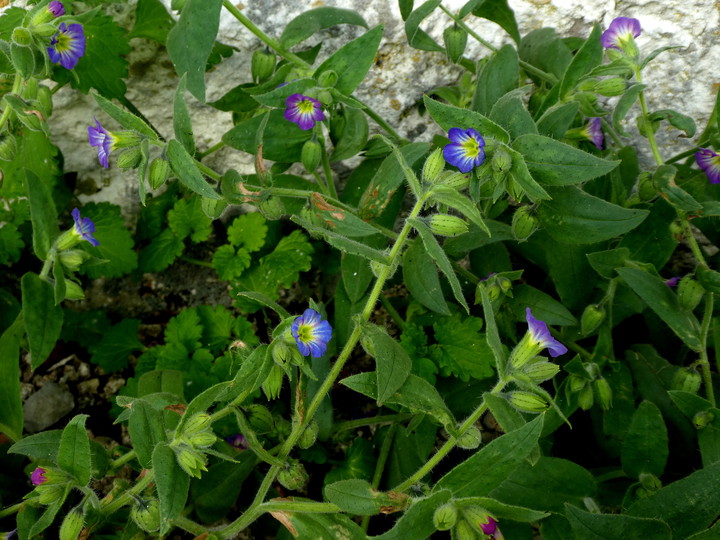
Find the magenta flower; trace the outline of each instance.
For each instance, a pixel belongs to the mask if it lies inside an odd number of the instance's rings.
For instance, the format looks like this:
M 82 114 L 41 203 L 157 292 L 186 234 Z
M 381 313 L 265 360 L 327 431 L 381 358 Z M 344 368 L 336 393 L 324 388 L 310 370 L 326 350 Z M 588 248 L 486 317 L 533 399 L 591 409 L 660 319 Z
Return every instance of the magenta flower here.
M 584 135 L 599 149 L 602 150 L 603 146 L 604 138 L 602 130 L 602 122 L 600 117 L 594 117 L 596 118 L 591 118 L 588 124 L 583 130 Z
M 695 158 L 698 165 L 705 173 L 709 179 L 710 183 L 715 184 L 720 184 L 720 155 L 709 149 L 703 148 L 699 148 L 695 155 Z
M 37 467 L 31 474 L 31 480 L 32 484 L 36 486 L 45 483 L 47 480 L 46 474 L 47 470 L 41 467 Z
M 677 286 L 677 285 L 681 279 L 681 278 L 676 276 L 664 281 L 665 285 L 672 288 L 673 287 Z
M 64 21 L 58 27 L 58 31 L 53 37 L 50 45 L 47 49 L 50 59 L 54 63 L 58 63 L 67 69 L 73 69 L 84 54 L 86 42 L 82 25 L 76 23 L 67 25 Z
M 87 241 L 94 246 L 99 246 L 99 241 L 94 238 L 93 234 L 95 231 L 95 226 L 92 220 L 89 217 L 81 218 L 80 212 L 78 208 L 74 208 L 71 214 L 74 220 L 73 233 L 78 236 Z
M 110 152 L 114 149 L 117 138 L 102 126 L 96 118 L 95 120 L 96 126 L 88 126 L 88 137 L 90 145 L 98 148 L 98 157 L 99 161 L 104 168 L 108 168 L 108 160 Z
M 641 34 L 641 27 L 638 19 L 623 17 L 618 17 L 613 20 L 608 28 L 601 36 L 601 43 L 604 48 L 612 48 L 621 50 L 624 44 L 628 43 Z
M 325 117 L 322 111 L 320 102 L 312 98 L 296 93 L 289 96 L 286 100 L 286 108 L 284 114 L 285 119 L 297 124 L 303 130 L 308 130 L 313 128 L 316 122 L 323 121 Z
M 55 17 L 59 17 L 65 14 L 65 8 L 61 1 L 53 0 L 48 4 L 47 10 Z
M 306 309 L 302 315 L 296 318 L 292 324 L 291 333 L 297 345 L 299 352 L 304 356 L 311 355 L 315 358 L 319 358 L 323 356 L 327 349 L 327 344 L 332 337 L 332 328 L 328 322 L 321 319 L 321 315 L 316 311 L 312 309 Z
M 472 128 L 465 130 L 458 128 L 451 128 L 448 133 L 448 137 L 452 143 L 445 146 L 443 150 L 443 154 L 445 159 L 448 163 L 457 167 L 461 172 L 466 173 L 483 163 L 485 159 L 485 154 L 484 150 L 485 142 L 479 132 Z
M 484 534 L 489 535 L 494 535 L 498 530 L 497 521 L 490 516 L 487 517 L 488 521 L 485 523 L 480 523 L 480 528 Z
M 531 337 L 531 344 L 541 346 L 540 350 L 547 349 L 552 357 L 556 357 L 566 353 L 568 349 L 560 342 L 553 338 L 546 324 L 542 321 L 537 320 L 532 315 L 531 310 L 528 306 L 526 309 L 526 318 L 528 325 L 528 330 Z

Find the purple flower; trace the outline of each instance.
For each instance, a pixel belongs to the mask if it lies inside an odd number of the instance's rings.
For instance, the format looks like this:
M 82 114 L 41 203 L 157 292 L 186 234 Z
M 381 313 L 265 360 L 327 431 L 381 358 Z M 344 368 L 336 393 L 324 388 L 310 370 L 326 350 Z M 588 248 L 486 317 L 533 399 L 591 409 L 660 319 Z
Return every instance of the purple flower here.
M 245 449 L 249 448 L 248 442 L 244 435 L 238 433 L 231 436 L 225 438 L 225 441 L 232 446 L 237 449 Z
M 711 184 L 720 184 L 720 155 L 709 149 L 703 148 L 699 148 L 695 155 L 695 158 L 698 165 L 705 173 L 708 177 Z
M 604 138 L 602 130 L 602 123 L 601 118 L 597 117 L 591 119 L 583 131 L 585 135 L 598 149 L 602 150 L 603 146 Z
M 297 124 L 303 130 L 308 130 L 313 128 L 316 122 L 323 121 L 325 117 L 322 111 L 320 102 L 312 98 L 296 93 L 289 96 L 286 100 L 286 109 L 284 113 L 285 119 Z
M 665 285 L 672 288 L 673 287 L 677 286 L 677 285 L 681 279 L 681 278 L 676 276 L 664 281 Z
M 104 168 L 108 168 L 108 160 L 110 152 L 114 149 L 117 138 L 103 127 L 95 117 L 96 126 L 88 126 L 88 137 L 90 145 L 98 148 L 98 157 L 99 161 Z
M 65 8 L 61 1 L 53 0 L 48 4 L 47 10 L 55 17 L 59 17 L 65 14 Z
M 528 306 L 526 309 L 526 319 L 528 324 L 528 328 L 531 338 L 531 342 L 535 345 L 541 346 L 541 350 L 545 348 L 549 350 L 551 356 L 556 357 L 566 353 L 568 349 L 560 342 L 553 338 L 546 324 L 542 321 L 537 320 L 532 315 L 531 310 Z
M 14 537 L 15 537 L 17 533 L 17 529 L 15 529 L 11 531 L 6 533 L 0 533 L 0 540 L 9 540 Z
M 457 167 L 461 172 L 466 173 L 483 163 L 485 159 L 485 154 L 484 150 L 485 142 L 481 134 L 472 128 L 465 130 L 458 128 L 451 128 L 448 133 L 451 143 L 445 146 L 443 150 L 443 155 L 448 163 Z
M 638 19 L 623 17 L 618 17 L 613 20 L 607 30 L 602 34 L 601 39 L 602 47 L 607 48 L 622 49 L 622 45 L 637 37 L 641 34 L 641 27 Z
M 74 208 L 72 212 L 72 216 L 74 220 L 73 233 L 78 236 L 87 241 L 94 246 L 99 246 L 99 241 L 94 238 L 93 234 L 95 231 L 95 226 L 92 220 L 89 217 L 81 218 L 80 212 L 78 208 Z
M 31 480 L 32 484 L 36 486 L 45 483 L 47 480 L 46 474 L 47 470 L 41 467 L 37 467 L 31 474 Z
M 485 523 L 480 523 L 480 528 L 485 535 L 491 535 L 495 534 L 498 529 L 497 525 L 497 521 L 490 516 L 487 517 L 488 521 Z
M 73 69 L 85 52 L 85 46 L 86 42 L 82 25 L 76 23 L 68 25 L 63 22 L 58 27 L 58 31 L 53 37 L 47 51 L 52 62 L 59 63 L 66 69 Z
M 321 315 L 316 311 L 312 309 L 306 309 L 302 315 L 296 318 L 292 324 L 291 333 L 297 345 L 299 352 L 304 356 L 311 355 L 315 358 L 321 358 L 325 353 L 327 348 L 327 344 L 332 337 L 332 328 L 328 322 L 321 319 Z

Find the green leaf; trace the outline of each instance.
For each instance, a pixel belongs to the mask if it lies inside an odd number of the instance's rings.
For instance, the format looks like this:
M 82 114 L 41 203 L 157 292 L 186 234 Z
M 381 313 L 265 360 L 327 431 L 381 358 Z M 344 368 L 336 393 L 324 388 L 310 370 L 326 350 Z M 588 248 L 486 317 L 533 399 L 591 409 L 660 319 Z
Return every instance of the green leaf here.
M 372 515 L 380 513 L 382 504 L 375 496 L 376 492 L 366 480 L 358 479 L 347 479 L 327 485 L 324 489 L 324 494 L 327 500 L 335 504 L 343 511 L 357 515 Z
M 270 110 L 269 117 L 263 134 L 262 147 L 262 155 L 266 159 L 283 163 L 294 162 L 300 162 L 303 144 L 312 137 L 312 130 L 303 131 L 295 124 L 285 119 L 283 110 Z M 222 136 L 222 141 L 230 147 L 253 154 L 257 154 L 258 150 L 256 135 L 265 116 L 264 114 L 239 122 Z
M 543 202 L 538 209 L 537 217 L 549 235 L 558 241 L 571 244 L 591 244 L 615 238 L 637 227 L 650 213 L 646 210 L 623 208 L 588 194 L 573 185 L 562 188 L 547 188 L 553 200 Z
M 574 100 L 569 102 L 556 104 L 548 108 L 537 121 L 537 128 L 540 135 L 544 135 L 556 139 L 562 139 L 574 120 L 579 110 L 579 103 Z
M 630 478 L 638 478 L 643 473 L 652 474 L 659 478 L 664 471 L 669 452 L 668 445 L 668 433 L 660 411 L 651 401 L 643 401 L 633 415 L 631 423 L 623 438 L 621 459 L 623 470 Z
M 472 0 L 462 7 L 460 17 L 463 18 L 467 13 L 469 8 L 475 16 L 487 19 L 497 24 L 509 34 L 515 42 L 519 44 L 521 39 L 518 27 L 513 10 L 509 6 L 507 0 Z
M 448 490 L 437 490 L 436 492 L 427 497 L 415 499 L 411 507 L 402 514 L 402 515 L 391 530 L 379 536 L 369 537 L 373 540 L 402 540 L 428 538 L 435 532 L 436 528 L 433 522 L 433 515 L 436 509 L 447 502 L 452 498 L 452 493 Z
M 510 136 L 503 128 L 481 114 L 476 112 L 444 104 L 425 96 L 423 98 L 426 108 L 433 119 L 440 127 L 446 131 L 454 127 L 464 129 L 472 128 L 477 130 L 484 137 L 489 137 L 499 142 L 506 143 L 510 143 Z
M 413 240 L 404 253 L 402 266 L 404 281 L 413 298 L 428 308 L 443 315 L 450 315 L 450 311 L 443 295 L 437 269 L 432 259 L 425 250 L 420 240 Z
M 403 385 L 410 373 L 412 366 L 412 362 L 409 356 L 396 340 L 390 337 L 384 329 L 376 325 L 368 324 L 362 327 L 362 344 L 368 354 L 374 358 L 376 363 L 377 385 L 378 390 L 377 399 L 378 404 L 381 405 L 389 398 Z
M 660 122 L 664 120 L 669 122 L 672 126 L 685 132 L 685 135 L 690 138 L 694 136 L 696 132 L 696 126 L 694 121 L 690 116 L 684 115 L 672 109 L 662 109 L 664 110 L 653 111 L 648 117 L 649 122 Z
M 512 45 L 506 44 L 490 56 L 489 60 L 484 64 L 477 77 L 470 109 L 484 115 L 489 115 L 493 107 L 500 98 L 509 92 L 516 89 L 519 76 L 519 68 L 517 51 Z
M 509 505 L 488 497 L 470 497 L 456 500 L 459 507 L 464 507 L 472 505 L 481 507 L 490 513 L 498 520 L 509 520 L 521 522 L 533 522 L 538 521 L 548 516 L 548 513 L 517 506 Z
M 286 511 L 270 511 L 269 513 L 291 532 L 294 538 L 311 539 L 344 540 L 366 540 L 367 536 L 360 527 L 347 516 L 340 513 L 325 514 L 315 513 L 305 513 Z
M 52 244 L 59 235 L 59 231 L 55 206 L 49 186 L 33 172 L 25 169 L 25 188 L 30 204 L 30 210 L 33 227 L 33 247 L 36 255 L 40 260 L 45 260 Z
M 42 432 L 20 439 L 8 449 L 8 453 L 15 453 L 39 460 L 43 460 L 52 462 L 56 462 L 62 434 L 62 430 L 57 429 Z
M 428 227 L 422 222 L 415 218 L 411 218 L 410 223 L 418 232 L 428 253 L 448 279 L 456 299 L 465 309 L 469 314 L 469 308 L 463 294 L 461 285 L 453 269 L 450 261 L 440 245 Z
M 96 15 L 90 20 L 84 22 L 83 26 L 86 42 L 85 52 L 73 70 L 67 70 L 59 66 L 54 69 L 53 78 L 60 83 L 69 82 L 72 87 L 86 94 L 93 88 L 105 97 L 124 100 L 127 89 L 123 79 L 128 76 L 128 62 L 125 57 L 131 50 L 124 29 L 110 16 Z
M 695 351 L 699 351 L 701 347 L 699 336 L 699 323 L 692 313 L 681 309 L 676 296 L 670 288 L 666 286 L 661 279 L 637 268 L 618 268 L 617 271 L 620 276 L 630 287 L 675 333 L 688 347 Z
M 587 254 L 588 261 L 594 270 L 601 276 L 607 279 L 612 279 L 616 273 L 614 269 L 625 266 L 625 262 L 630 259 L 630 251 L 626 248 L 618 248 L 616 249 L 607 250 Z
M 291 81 L 281 86 L 274 87 L 269 91 L 259 94 L 255 94 L 253 89 L 247 87 L 246 92 L 252 94 L 254 100 L 259 103 L 268 107 L 285 109 L 287 98 L 296 93 L 307 94 L 309 90 L 317 86 L 315 79 L 309 78 L 303 78 Z
M 138 256 L 135 250 L 132 235 L 126 227 L 122 216 L 120 207 L 109 203 L 90 203 L 82 207 L 81 213 L 85 217 L 89 217 L 95 225 L 95 231 L 94 235 L 100 244 L 96 248 L 85 242 L 80 245 L 93 256 L 109 261 L 103 265 L 81 267 L 81 271 L 93 279 L 103 276 L 108 277 L 118 277 L 128 273 L 137 268 L 138 264 Z
M 234 322 L 234 317 L 224 306 L 220 305 L 212 306 L 207 305 L 197 306 L 196 310 L 203 330 L 202 335 L 202 345 L 207 347 L 215 351 L 219 351 L 226 346 L 231 336 Z
M 152 454 L 152 466 L 159 500 L 161 525 L 160 534 L 166 534 L 171 526 L 170 522 L 180 514 L 185 506 L 189 490 L 190 478 L 180 467 L 176 459 L 174 451 L 166 444 L 158 444 Z
M 523 101 L 523 97 L 527 92 L 522 88 L 507 93 L 503 96 L 494 104 L 490 113 L 489 118 L 505 128 L 513 139 L 526 134 L 538 134 L 538 129 L 532 117 L 528 111 Z
M 58 453 L 58 466 L 65 471 L 75 477 L 81 486 L 87 485 L 91 477 L 91 458 L 89 438 L 85 426 L 85 422 L 89 415 L 76 415 L 66 426 L 62 432 Z
M 553 28 L 546 27 L 534 30 L 523 36 L 518 50 L 520 58 L 532 65 L 555 76 L 559 79 L 563 77 L 566 68 L 572 59 L 572 54 L 569 48 L 557 34 Z M 560 87 L 556 85 L 558 92 Z
M 200 324 L 200 319 L 195 309 L 191 308 L 183 311 L 169 321 L 164 334 L 166 343 L 173 344 L 180 344 L 188 351 L 193 351 L 201 346 L 200 340 L 202 335 L 203 328 Z
M 419 27 L 420 23 L 436 9 L 440 4 L 442 0 L 428 0 L 415 10 L 410 13 L 405 20 L 405 31 L 409 45 L 416 49 L 434 52 L 443 52 L 444 48 L 437 43 L 430 35 Z
M 180 142 L 172 138 L 167 145 L 167 156 L 171 167 L 180 182 L 188 188 L 202 196 L 211 199 L 221 199 L 221 197 L 204 179 L 193 159 Z
M 452 316 L 441 319 L 433 325 L 436 344 L 430 347 L 430 355 L 440 369 L 442 376 L 454 375 L 466 383 L 470 378 L 483 379 L 493 375 L 494 358 L 485 336 L 480 330 L 483 324 L 482 319 L 475 317 L 468 317 L 464 318 L 456 314 Z
M 581 538 L 585 540 L 605 540 L 609 538 L 650 538 L 660 540 L 672 540 L 672 534 L 668 525 L 661 520 L 641 518 L 624 515 L 612 514 L 600 514 L 587 512 L 569 504 L 565 504 L 565 513 L 571 525 L 576 538 Z
M 258 212 L 252 212 L 236 217 L 227 230 L 228 240 L 231 244 L 237 247 L 243 246 L 249 252 L 254 252 L 260 250 L 265 244 L 265 240 L 268 229 L 265 218 Z
M 512 288 L 513 298 L 509 300 L 510 306 L 514 316 L 519 320 L 525 320 L 525 308 L 529 307 L 533 310 L 533 315 L 547 324 L 555 326 L 573 326 L 578 324 L 577 320 L 565 306 L 547 294 L 527 284 L 520 284 Z
M 231 280 L 240 276 L 251 264 L 251 255 L 243 248 L 236 250 L 232 245 L 223 245 L 216 249 L 213 255 L 212 264 L 213 268 L 217 271 L 219 277 L 223 280 Z
M 36 274 L 28 272 L 21 278 L 22 294 L 23 317 L 29 345 L 31 369 L 35 369 L 45 361 L 54 348 L 62 328 L 63 316 L 62 308 L 55 304 L 53 287 L 46 281 L 42 279 Z
M 194 196 L 189 199 L 179 199 L 168 213 L 168 225 L 173 232 L 179 239 L 183 239 L 189 236 L 194 243 L 204 242 L 208 239 L 212 231 L 212 220 L 206 216 L 202 209 L 202 202 L 200 198 Z
M 606 174 L 619 165 L 620 161 L 611 161 L 605 160 L 561 142 L 541 135 L 528 134 L 519 137 L 513 141 L 512 147 L 523 155 L 529 170 L 539 182 L 552 186 L 562 186 L 580 183 Z
M 538 200 L 547 200 L 551 198 L 542 186 L 540 186 L 530 173 L 523 155 L 509 147 L 505 146 L 505 150 L 512 156 L 512 165 L 510 171 L 511 178 L 521 187 L 529 199 L 534 202 Z
M 484 392 L 483 398 L 487 404 L 488 409 L 506 434 L 521 427 L 527 423 L 520 413 L 513 407 L 509 404 L 508 400 L 495 394 Z
M 535 447 L 538 441 L 542 427 L 542 415 L 521 427 L 494 440 L 445 475 L 438 481 L 433 490 L 447 489 L 451 491 L 454 497 L 482 496 L 488 494 L 505 481 L 506 478 L 520 466 Z
M 152 454 L 155 447 L 161 443 L 165 443 L 167 438 L 165 432 L 162 413 L 144 400 L 138 399 L 133 402 L 131 409 L 128 426 L 128 430 L 139 462 L 142 467 L 148 469 L 152 467 Z
M 152 39 L 164 45 L 166 42 L 168 34 L 175 24 L 174 20 L 160 0 L 138 0 L 135 12 L 135 23 L 131 31 L 128 35 L 128 38 L 141 37 Z
M 138 338 L 138 332 L 140 321 L 137 319 L 126 318 L 106 332 L 101 340 L 96 344 L 91 347 L 92 356 L 90 361 L 99 366 L 107 373 L 117 372 L 125 368 L 128 364 L 129 356 L 135 351 L 145 348 Z
M 661 519 L 671 527 L 674 538 L 687 538 L 692 534 L 708 528 L 716 519 L 720 511 L 720 500 L 717 496 L 717 487 L 720 482 L 720 462 L 694 472 L 682 479 L 665 486 L 660 490 L 634 503 L 627 511 L 627 515 L 640 517 Z
M 341 273 L 343 286 L 350 300 L 354 303 L 359 302 L 365 295 L 366 291 L 373 279 L 373 274 L 367 260 L 362 257 L 345 253 L 341 259 Z
M 58 512 L 63 505 L 71 490 L 71 486 L 67 485 L 59 498 L 48 505 L 39 517 L 35 514 L 36 519 L 30 524 L 29 531 L 27 534 L 28 539 L 36 537 L 52 524 Z
M 19 319 L 0 336 L 0 431 L 6 434 L 14 441 L 21 441 L 23 428 L 23 410 L 21 397 L 19 360 L 20 356 L 20 340 L 22 336 L 22 323 Z M 16 453 L 24 453 L 17 450 L 17 444 L 12 447 Z
M 292 20 L 286 25 L 280 38 L 280 43 L 283 48 L 289 49 L 305 40 L 320 30 L 341 24 L 350 24 L 369 28 L 363 17 L 353 10 L 330 7 L 319 7 L 304 12 Z
M 440 185 L 434 185 L 431 191 L 431 200 L 448 206 L 455 209 L 469 219 L 470 221 L 483 230 L 490 236 L 491 232 L 485 223 L 479 210 L 473 202 L 465 196 L 461 194 L 456 190 L 448 186 Z
M 195 144 L 193 135 L 192 122 L 189 111 L 185 102 L 184 95 L 186 87 L 187 75 L 185 72 L 181 77 L 174 97 L 173 108 L 173 128 L 175 137 L 184 147 L 190 155 L 194 155 L 195 151 Z
M 612 118 L 613 127 L 622 135 L 627 137 L 630 136 L 622 127 L 621 123 L 637 99 L 640 94 L 647 86 L 643 84 L 633 84 L 627 88 L 624 94 L 619 99 L 613 111 Z
M 297 216 L 291 216 L 292 221 L 300 225 L 312 234 L 322 236 L 329 244 L 346 253 L 363 257 L 371 261 L 375 261 L 386 265 L 388 261 L 386 254 L 359 241 L 353 240 L 331 230 L 316 226 L 308 222 Z
M 667 225 L 675 219 L 677 211 L 660 197 L 651 207 L 649 216 L 637 227 L 620 240 L 617 248 L 625 248 L 629 250 L 631 260 L 653 264 L 657 268 L 662 268 L 676 249 L 677 241 Z
M 313 75 L 316 80 L 322 73 L 333 70 L 339 76 L 334 88 L 340 93 L 349 96 L 364 79 L 374 60 L 382 37 L 383 25 L 378 25 L 361 36 L 346 44 L 334 53 L 317 68 Z
M 156 141 L 159 136 L 145 121 L 115 105 L 112 102 L 96 92 L 92 92 L 93 97 L 100 108 L 123 127 L 129 130 L 134 130 Z
M 678 173 L 678 169 L 672 165 L 662 165 L 657 168 L 652 177 L 652 181 L 654 185 L 670 204 L 679 210 L 686 213 L 695 212 L 702 209 L 703 205 L 692 197 L 689 193 L 676 185 L 676 177 Z
M 290 313 L 281 306 L 271 299 L 268 296 L 256 291 L 241 291 L 237 294 L 249 298 L 276 312 L 281 318 L 285 319 L 290 317 Z
M 566 70 L 560 83 L 560 100 L 564 101 L 575 88 L 580 80 L 589 72 L 602 62 L 603 52 L 603 47 L 600 40 L 601 32 L 599 25 L 595 24 L 590 35 L 584 43 L 573 57 Z
M 220 14 L 223 0 L 187 0 L 176 24 L 168 33 L 166 45 L 171 59 L 179 76 L 187 73 L 187 80 L 188 90 L 200 101 L 205 101 L 205 85 L 204 76 L 208 59 L 212 51 L 219 26 Z
M 363 237 L 377 234 L 378 230 L 352 213 L 332 205 L 325 200 L 320 193 L 314 192 L 310 198 L 311 205 L 311 209 L 319 219 L 323 221 L 329 229 L 341 236 L 350 237 Z
M 198 515 L 204 523 L 212 523 L 220 520 L 225 516 L 235 503 L 242 489 L 244 480 L 254 471 L 259 460 L 252 452 L 243 452 L 237 457 L 235 462 L 220 462 L 210 466 L 200 479 L 192 482 L 191 494 L 195 509 Z
M 158 272 L 163 270 L 169 266 L 175 259 L 181 255 L 184 249 L 184 244 L 182 240 L 176 237 L 170 229 L 166 229 L 152 240 L 149 246 L 143 249 L 140 254 L 139 267 L 142 272 Z
M 342 115 L 343 125 L 342 130 L 330 156 L 330 161 L 335 162 L 350 158 L 358 154 L 367 145 L 369 131 L 368 122 L 365 113 L 361 110 L 349 107 L 344 107 L 336 112 L 336 117 L 340 114 Z

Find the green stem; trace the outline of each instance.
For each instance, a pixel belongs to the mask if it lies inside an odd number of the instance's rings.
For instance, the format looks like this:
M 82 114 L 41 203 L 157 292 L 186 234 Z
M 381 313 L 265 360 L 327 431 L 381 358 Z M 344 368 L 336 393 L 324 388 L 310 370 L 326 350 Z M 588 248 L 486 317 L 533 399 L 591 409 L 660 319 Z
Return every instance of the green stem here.
M 386 309 L 397 326 L 402 330 L 405 326 L 405 322 L 390 301 L 390 300 L 383 295 L 379 298 L 384 308 Z
M 328 186 L 327 184 L 317 172 L 313 172 L 312 174 L 324 196 L 328 197 L 330 196 Z
M 405 491 L 426 476 L 456 445 L 459 437 L 463 435 L 471 426 L 475 424 L 487 408 L 487 404 L 483 398 L 483 402 L 478 407 L 461 425 L 458 429 L 458 437 L 451 435 L 439 450 L 416 472 L 392 490 L 400 492 Z M 501 378 L 491 391 L 492 394 L 499 394 L 505 387 L 509 381 Z
M 197 159 L 201 160 L 208 156 L 209 155 L 225 147 L 225 143 L 221 141 L 220 141 L 203 152 L 202 152 L 197 155 Z
M 194 161 L 195 164 L 202 173 L 217 181 L 221 181 L 221 175 L 209 167 L 203 164 L 195 158 Z
M 183 516 L 178 516 L 172 520 L 173 525 L 193 534 L 199 536 L 209 531 L 208 528 L 193 521 Z
M 455 14 L 451 12 L 441 4 L 440 9 L 452 19 L 472 37 L 481 44 L 493 52 L 497 52 L 497 48 L 482 38 L 477 33 L 464 23 L 462 19 Z M 526 71 L 533 74 L 546 81 L 552 84 L 554 84 L 558 82 L 557 78 L 553 75 L 543 71 L 524 61 L 520 60 L 519 65 Z
M 55 249 L 53 246 L 50 250 L 43 264 L 40 275 L 40 279 L 46 279 L 50 272 L 51 267 L 54 261 L 55 255 Z
M 699 147 L 704 147 L 711 142 L 709 139 L 701 139 L 694 148 L 680 153 L 664 161 L 669 164 L 679 161 L 685 158 L 693 156 L 697 152 Z
M 609 134 L 616 146 L 620 148 L 624 146 L 624 144 L 620 137 L 617 133 L 612 124 L 603 118 L 601 118 L 602 127 L 605 132 Z
M 380 483 L 394 438 L 397 428 L 397 424 L 392 424 L 388 429 L 382 444 L 371 483 L 372 489 L 377 490 Z M 367 533 L 370 519 L 371 516 L 368 515 L 363 518 L 361 525 L 364 532 Z
M 396 423 L 406 421 L 414 416 L 411 414 L 394 414 L 390 415 L 381 415 L 338 423 L 333 428 L 334 434 L 342 431 L 355 429 L 366 426 L 388 423 Z
M 214 267 L 210 262 L 199 260 L 192 258 L 184 256 L 181 256 L 178 258 L 186 262 L 200 266 L 211 268 L 215 268 Z
M 700 339 L 701 343 L 699 364 L 700 363 L 702 374 L 708 400 L 714 408 L 716 404 L 714 393 L 711 370 L 707 350 L 707 340 L 712 320 L 712 316 L 714 305 L 714 293 L 708 292 L 705 299 L 705 309 L 701 326 Z
M 681 226 L 683 230 L 684 236 L 693 254 L 697 260 L 698 264 L 706 267 L 708 266 L 706 262 L 703 254 L 698 244 L 689 221 L 686 216 L 680 215 Z
M 152 470 L 144 469 L 145 475 L 138 480 L 134 486 L 133 486 L 120 496 L 109 501 L 101 501 L 101 511 L 104 515 L 108 516 L 134 500 L 134 496 L 139 495 L 150 485 L 154 478 L 154 474 Z
M 318 134 L 318 141 L 322 149 L 321 157 L 324 174 L 326 179 L 326 183 L 330 196 L 336 199 L 338 198 L 337 192 L 334 181 L 331 168 L 330 167 L 329 155 L 326 149 L 326 142 L 323 134 Z
M 663 165 L 664 162 L 660 154 L 655 137 L 654 130 L 650 121 L 649 120 L 649 114 L 645 98 L 644 91 L 641 91 L 639 95 L 639 101 L 644 121 L 644 125 L 647 138 L 651 148 L 652 153 L 657 165 Z M 640 70 L 636 68 L 635 73 L 636 79 L 638 84 L 642 84 L 642 76 Z
M 269 501 L 259 506 L 259 509 L 263 512 L 286 512 L 309 513 L 337 513 L 342 511 L 338 506 L 332 503 L 327 503 L 303 501 L 283 500 L 281 501 Z
M 212 423 L 226 416 L 232 412 L 234 408 L 242 404 L 247 398 L 250 393 L 248 390 L 242 392 L 232 401 L 227 405 L 221 409 L 210 415 L 210 422 Z
M 19 94 L 22 84 L 23 80 L 20 74 L 16 72 L 11 92 L 13 94 Z M 12 108 L 7 104 L 0 117 L 0 130 L 2 130 L 9 118 Z
M 109 468 L 112 470 L 118 469 L 131 461 L 137 457 L 135 450 L 131 450 L 118 458 L 112 461 Z
M 390 137 L 398 141 L 403 138 L 395 131 L 393 127 L 389 124 L 375 111 L 368 105 L 357 98 L 353 98 L 359 101 L 363 105 L 363 109 L 367 115 L 377 123 L 381 128 L 387 132 Z
M 17 503 L 4 509 L 0 510 L 0 518 L 3 518 L 10 515 L 17 513 L 23 506 L 27 502 L 23 502 Z
M 283 48 L 280 43 L 270 37 L 259 28 L 248 18 L 229 0 L 223 0 L 223 6 L 242 24 L 264 43 L 278 54 L 295 64 L 299 67 L 310 70 L 312 66 L 293 53 Z

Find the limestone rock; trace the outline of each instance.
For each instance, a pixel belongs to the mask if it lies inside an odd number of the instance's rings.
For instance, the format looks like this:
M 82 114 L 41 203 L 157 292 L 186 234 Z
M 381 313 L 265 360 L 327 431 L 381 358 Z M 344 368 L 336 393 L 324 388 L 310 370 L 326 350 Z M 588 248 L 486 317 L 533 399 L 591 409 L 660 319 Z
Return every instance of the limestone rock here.
M 25 403 L 23 407 L 24 411 L 24 429 L 29 433 L 36 433 L 45 429 L 54 424 L 59 420 L 72 411 L 75 405 L 73 396 L 67 389 L 53 382 L 47 382 L 44 386 L 30 396 Z

